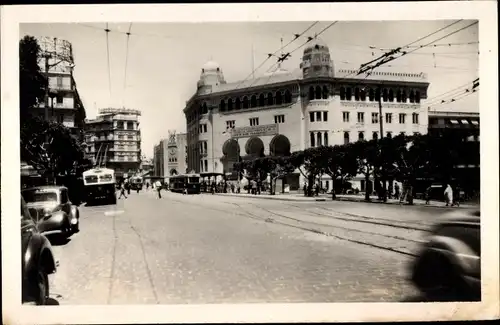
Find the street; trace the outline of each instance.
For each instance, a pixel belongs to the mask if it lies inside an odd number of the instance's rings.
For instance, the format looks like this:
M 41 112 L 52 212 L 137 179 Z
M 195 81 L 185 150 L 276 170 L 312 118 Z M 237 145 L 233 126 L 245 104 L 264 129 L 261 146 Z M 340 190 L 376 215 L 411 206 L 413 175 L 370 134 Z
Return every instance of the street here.
M 418 243 L 423 241 L 429 223 L 442 209 L 404 207 L 346 202 L 288 202 L 229 197 L 205 194 L 199 195 L 186 195 L 164 192 L 160 200 L 152 190 L 138 193 L 132 192 L 127 199 L 119 199 L 117 205 L 80 206 L 80 232 L 75 234 L 66 243 L 54 242 L 54 253 L 60 264 L 56 274 L 51 276 L 51 296 L 59 304 L 166 304 L 302 302 L 399 302 L 417 294 L 407 279 L 407 266 Z

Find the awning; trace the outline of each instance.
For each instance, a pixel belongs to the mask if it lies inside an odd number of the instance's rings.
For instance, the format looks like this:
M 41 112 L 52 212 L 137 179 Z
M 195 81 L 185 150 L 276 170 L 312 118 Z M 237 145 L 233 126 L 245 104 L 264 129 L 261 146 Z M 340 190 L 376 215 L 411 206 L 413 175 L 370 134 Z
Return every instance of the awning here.
M 459 124 L 458 120 L 451 119 L 450 122 L 450 123 L 455 124 Z
M 462 124 L 467 125 L 469 124 L 468 120 L 462 119 L 461 122 Z
M 479 125 L 479 122 L 475 120 L 471 120 L 471 123 L 474 125 Z

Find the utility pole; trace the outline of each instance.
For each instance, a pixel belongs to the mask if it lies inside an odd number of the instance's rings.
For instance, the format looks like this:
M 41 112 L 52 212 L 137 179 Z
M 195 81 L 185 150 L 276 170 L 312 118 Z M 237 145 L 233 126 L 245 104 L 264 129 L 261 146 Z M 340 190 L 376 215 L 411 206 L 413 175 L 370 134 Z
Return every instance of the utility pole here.
M 378 87 L 378 94 L 379 114 L 379 118 L 380 136 L 380 140 L 384 137 L 383 128 L 382 101 L 383 91 L 381 83 Z M 386 181 L 385 176 L 382 176 L 382 186 L 383 186 L 382 193 L 382 198 L 385 203 L 387 200 L 386 185 Z M 382 150 L 381 152 L 381 156 L 383 154 Z M 383 175 L 383 169 L 382 171 L 382 175 Z M 382 165 L 381 168 L 382 170 Z

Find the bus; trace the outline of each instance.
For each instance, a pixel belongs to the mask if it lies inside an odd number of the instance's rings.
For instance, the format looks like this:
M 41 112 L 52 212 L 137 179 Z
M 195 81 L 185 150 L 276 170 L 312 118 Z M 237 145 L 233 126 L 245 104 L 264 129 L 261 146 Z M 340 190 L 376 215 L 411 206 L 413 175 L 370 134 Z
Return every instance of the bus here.
M 169 179 L 169 187 L 170 191 L 177 193 L 192 194 L 200 194 L 200 176 L 197 174 L 188 174 L 186 175 L 181 175 L 171 176 Z
M 115 173 L 113 169 L 103 168 L 94 168 L 83 172 L 83 176 L 84 190 L 87 203 L 92 202 L 99 199 L 103 199 L 112 204 L 116 204 L 116 188 L 115 190 L 116 182 Z

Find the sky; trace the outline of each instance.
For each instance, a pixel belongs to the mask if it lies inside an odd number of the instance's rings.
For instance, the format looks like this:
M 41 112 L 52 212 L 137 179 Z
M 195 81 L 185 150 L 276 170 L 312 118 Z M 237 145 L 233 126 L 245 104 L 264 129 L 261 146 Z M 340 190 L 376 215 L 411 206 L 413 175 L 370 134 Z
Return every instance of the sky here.
M 183 109 L 187 100 L 194 94 L 203 64 L 210 60 L 218 62 L 228 83 L 245 79 L 252 71 L 252 59 L 256 68 L 267 58 L 267 53 L 273 53 L 281 47 L 281 37 L 284 45 L 308 28 L 314 22 L 196 23 L 132 23 L 127 52 L 127 32 L 131 23 L 109 23 L 108 44 L 105 29 L 107 25 L 103 23 L 68 23 L 20 24 L 20 38 L 26 35 L 55 37 L 72 42 L 75 64 L 74 75 L 80 96 L 84 104 L 88 118 L 94 118 L 101 107 L 127 107 L 141 110 L 142 152 L 150 159 L 153 155 L 153 148 L 160 140 L 168 137 L 168 130 L 176 130 L 178 134 L 185 131 L 186 127 Z M 428 92 L 429 103 L 433 110 L 479 112 L 478 93 L 469 96 L 455 96 L 453 91 L 446 99 L 458 98 L 454 103 L 439 104 L 440 94 L 464 85 L 479 77 L 478 30 L 477 24 L 436 42 L 440 46 L 428 46 L 389 63 L 378 71 L 426 73 L 430 84 Z M 380 56 L 384 50 L 404 46 L 440 29 L 454 21 L 350 21 L 338 22 L 318 36 L 329 46 L 335 68 L 358 68 L 361 64 Z M 305 36 L 314 36 L 332 22 L 319 22 L 301 37 L 285 48 L 284 52 L 294 50 L 306 42 Z M 472 23 L 465 20 L 412 45 L 424 45 Z M 293 70 L 298 69 L 302 54 L 301 47 L 282 65 L 284 69 Z M 275 62 L 270 60 L 254 73 L 256 77 L 265 73 Z M 107 52 L 109 48 L 109 72 L 112 78 L 109 83 Z

